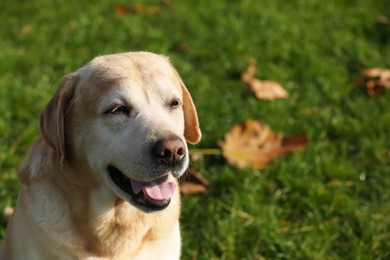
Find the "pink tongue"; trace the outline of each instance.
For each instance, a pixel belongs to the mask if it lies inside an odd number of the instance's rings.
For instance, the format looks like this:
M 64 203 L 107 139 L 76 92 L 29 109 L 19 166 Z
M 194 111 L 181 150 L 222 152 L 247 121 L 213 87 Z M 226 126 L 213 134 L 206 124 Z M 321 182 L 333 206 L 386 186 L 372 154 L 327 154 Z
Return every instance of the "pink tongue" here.
M 148 197 L 149 197 L 154 200 L 166 200 L 170 199 L 173 195 L 175 191 L 176 184 L 173 182 L 168 181 L 168 176 L 167 176 L 162 177 L 162 178 L 148 182 L 140 182 L 135 180 L 131 180 L 132 189 L 136 194 L 143 190 L 147 193 Z

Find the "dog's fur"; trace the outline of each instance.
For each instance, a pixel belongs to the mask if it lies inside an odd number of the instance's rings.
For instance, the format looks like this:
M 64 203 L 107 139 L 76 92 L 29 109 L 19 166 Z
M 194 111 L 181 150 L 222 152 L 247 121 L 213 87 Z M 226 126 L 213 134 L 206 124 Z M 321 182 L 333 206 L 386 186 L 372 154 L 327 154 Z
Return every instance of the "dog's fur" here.
M 7 227 L 6 239 L 0 251 L 0 259 L 142 259 L 178 259 L 180 255 L 180 238 L 179 223 L 180 199 L 176 179 L 184 174 L 188 166 L 188 153 L 186 141 L 195 145 L 200 139 L 201 135 L 196 111 L 191 97 L 176 71 L 165 57 L 145 52 L 131 52 L 97 57 L 83 67 L 63 78 L 57 91 L 41 115 L 40 131 L 42 135 L 31 147 L 19 170 L 21 188 L 14 213 Z M 169 175 L 169 185 L 175 184 L 175 192 L 169 201 L 145 203 L 145 196 L 136 200 L 126 188 L 119 187 L 111 176 L 119 173 L 122 187 L 131 181 L 148 182 Z M 163 154 L 168 150 L 173 152 L 173 158 Z M 122 181 L 124 175 L 128 181 Z

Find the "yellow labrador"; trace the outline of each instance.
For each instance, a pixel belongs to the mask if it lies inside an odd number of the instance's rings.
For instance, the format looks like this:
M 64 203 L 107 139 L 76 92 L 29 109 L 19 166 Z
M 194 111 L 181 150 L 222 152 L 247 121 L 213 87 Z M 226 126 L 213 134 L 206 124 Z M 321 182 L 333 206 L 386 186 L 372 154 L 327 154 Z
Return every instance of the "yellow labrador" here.
M 97 57 L 83 67 L 63 78 L 57 91 L 41 115 L 40 127 L 42 135 L 32 146 L 20 168 L 21 189 L 14 213 L 7 228 L 6 239 L 0 253 L 0 259 L 178 259 L 180 255 L 179 207 L 180 201 L 177 180 L 187 170 L 189 158 L 186 142 L 194 144 L 200 140 L 201 135 L 196 111 L 191 96 L 176 71 L 165 57 L 145 52 L 131 52 Z

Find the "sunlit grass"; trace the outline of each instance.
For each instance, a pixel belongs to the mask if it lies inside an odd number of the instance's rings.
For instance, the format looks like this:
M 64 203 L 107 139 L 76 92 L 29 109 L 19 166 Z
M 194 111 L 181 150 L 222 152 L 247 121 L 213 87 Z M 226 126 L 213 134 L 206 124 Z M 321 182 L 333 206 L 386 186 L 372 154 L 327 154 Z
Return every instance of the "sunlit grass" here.
M 390 257 L 390 126 L 389 93 L 373 98 L 368 97 L 364 90 L 355 88 L 355 77 L 361 69 L 372 67 L 390 67 L 390 25 L 378 21 L 378 15 L 390 16 L 387 0 L 325 1 L 318 0 L 290 1 L 136 1 L 140 3 L 156 5 L 160 10 L 158 14 L 138 13 L 119 16 L 114 13 L 114 4 L 132 5 L 136 2 L 122 1 L 60 1 L 37 0 L 0 2 L 0 60 L 0 209 L 14 204 L 17 194 L 16 170 L 28 147 L 39 133 L 38 117 L 62 76 L 76 69 L 97 55 L 134 50 L 146 50 L 168 55 L 190 90 L 197 107 L 204 137 L 196 149 L 208 148 L 214 149 L 233 124 L 250 118 L 266 122 L 277 132 L 308 135 L 310 143 L 303 151 L 278 159 L 265 170 L 237 170 L 227 165 L 219 154 L 207 156 L 203 162 L 196 162 L 195 166 L 212 184 L 207 194 L 183 198 L 182 211 L 183 259 L 257 259 L 261 258 L 312 259 L 385 259 Z M 258 66 L 257 77 L 280 82 L 290 94 L 289 99 L 270 102 L 260 101 L 247 92 L 240 76 L 250 58 L 257 59 Z M 0 237 L 4 236 L 4 228 L 0 227 Z

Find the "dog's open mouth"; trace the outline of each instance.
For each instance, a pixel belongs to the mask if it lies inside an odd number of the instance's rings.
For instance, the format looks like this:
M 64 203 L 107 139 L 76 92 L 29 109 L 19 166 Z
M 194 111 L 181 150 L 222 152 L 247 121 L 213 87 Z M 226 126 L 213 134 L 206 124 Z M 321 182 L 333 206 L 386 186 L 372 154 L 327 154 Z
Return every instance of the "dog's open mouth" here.
M 167 175 L 163 177 L 156 179 L 152 181 L 144 182 L 134 180 L 127 177 L 119 170 L 111 165 L 107 167 L 111 179 L 116 186 L 121 190 L 132 197 L 133 201 L 137 204 L 143 208 L 145 208 L 149 211 L 156 211 L 165 209 L 169 205 L 171 198 L 174 194 L 176 185 L 174 182 L 169 181 Z

